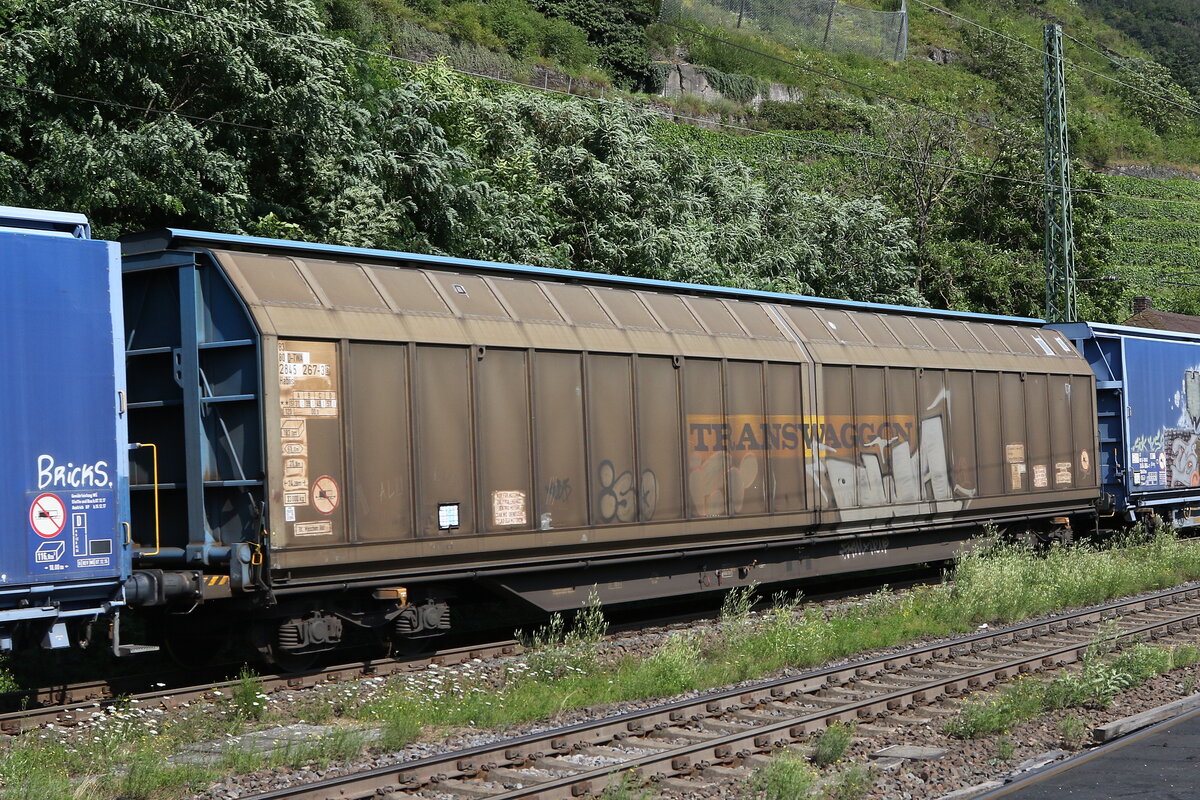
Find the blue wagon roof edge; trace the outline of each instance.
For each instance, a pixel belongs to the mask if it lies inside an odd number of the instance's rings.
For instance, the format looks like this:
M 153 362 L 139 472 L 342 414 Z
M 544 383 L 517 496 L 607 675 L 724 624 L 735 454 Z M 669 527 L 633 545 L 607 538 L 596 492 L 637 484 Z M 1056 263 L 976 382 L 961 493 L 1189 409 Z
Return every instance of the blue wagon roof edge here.
M 1136 337 L 1152 339 L 1168 339 L 1192 342 L 1200 342 L 1200 334 L 1152 328 L 1146 328 L 1105 323 L 1080 321 L 1069 323 L 1054 323 L 1049 326 L 1058 330 L 1070 338 L 1094 338 L 1096 333 L 1114 336 Z M 1084 336 L 1081 332 L 1085 327 L 1088 331 L 1088 335 Z
M 91 226 L 85 214 L 0 205 L 0 228 L 10 232 L 48 233 L 82 239 L 91 239 Z
M 868 310 L 1007 324 L 1043 325 L 1044 319 L 1018 317 L 827 298 L 625 276 L 455 257 L 307 242 L 169 228 L 120 238 L 122 249 L 126 256 L 142 255 L 174 247 L 199 246 L 243 246 L 341 257 L 354 256 L 372 259 L 400 261 L 420 261 L 437 266 L 603 283 L 635 288 L 640 287 L 690 293 L 716 295 L 749 300 L 797 302 L 847 310 Z

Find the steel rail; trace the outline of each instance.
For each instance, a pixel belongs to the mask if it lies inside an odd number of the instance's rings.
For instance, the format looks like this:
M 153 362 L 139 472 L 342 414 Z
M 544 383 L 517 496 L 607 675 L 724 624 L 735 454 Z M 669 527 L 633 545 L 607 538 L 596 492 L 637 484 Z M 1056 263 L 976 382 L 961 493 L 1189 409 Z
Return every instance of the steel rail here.
M 634 770 L 646 780 L 688 774 L 714 764 L 730 762 L 797 741 L 835 721 L 879 717 L 979 688 L 1021 673 L 1055 667 L 1078 661 L 1092 644 L 1091 637 L 1015 655 L 999 652 L 1038 637 L 1078 638 L 1079 629 L 1120 617 L 1130 619 L 1135 615 L 1164 616 L 1122 631 L 1114 638 L 1119 641 L 1174 634 L 1200 625 L 1200 589 L 1173 590 L 973 635 L 952 641 L 925 645 L 897 653 L 658 706 L 486 745 L 255 795 L 247 800 L 362 800 L 380 795 L 413 793 L 426 789 L 451 792 L 455 780 L 489 781 L 488 773 L 523 768 L 568 773 L 550 780 L 526 779 L 524 788 L 485 793 L 479 786 L 461 787 L 489 800 L 548 800 L 598 793 L 614 773 Z M 565 763 L 544 764 L 545 759 L 611 743 L 648 751 L 636 739 L 663 733 L 659 741 L 671 738 L 671 728 L 771 703 L 778 707 L 824 690 L 944 660 L 990 652 L 1000 660 L 870 696 L 836 703 L 816 695 L 827 707 L 816 710 L 796 708 L 797 713 L 725 734 L 695 735 L 703 740 L 677 746 L 657 744 L 650 753 L 633 754 L 625 761 L 594 769 Z M 1186 605 L 1183 614 L 1169 612 L 1168 607 Z M 961 666 L 948 663 L 937 667 L 961 670 Z
M 177 681 L 169 688 L 157 682 L 161 675 L 137 674 L 108 679 L 57 685 L 0 694 L 0 708 L 6 707 L 14 710 L 0 713 L 0 734 L 15 734 L 46 723 L 72 724 L 72 712 L 121 699 L 134 699 L 141 703 L 155 703 L 164 698 L 175 698 L 174 706 L 187 699 L 178 697 L 181 692 L 189 693 L 192 698 L 201 698 L 205 685 L 216 691 L 230 688 L 238 682 L 224 679 L 210 684 L 188 684 Z M 260 679 L 270 683 L 269 689 L 301 689 L 338 680 L 392 675 L 398 672 L 422 669 L 434 663 L 446 667 L 460 662 L 457 654 L 480 651 L 482 658 L 521 653 L 520 644 L 513 639 L 501 642 L 466 645 L 435 652 L 421 658 L 364 660 L 306 672 L 264 676 Z M 706 610 L 610 623 L 608 633 L 609 638 L 651 626 L 671 627 L 712 618 L 714 613 Z M 821 592 L 807 598 L 814 602 L 861 594 L 864 588 Z M 906 588 L 924 583 L 922 578 L 888 582 L 892 588 Z M 157 686 L 156 690 L 146 690 L 147 686 Z M 163 708 L 172 707 L 168 699 Z
M 432 665 L 448 666 L 476 659 L 515 655 L 521 652 L 521 646 L 515 639 L 481 645 L 470 645 L 438 651 L 416 658 L 389 658 L 349 663 L 305 672 L 262 676 L 258 678 L 265 692 L 302 689 L 370 677 L 382 677 L 425 669 Z M 15 734 L 46 724 L 73 725 L 89 719 L 97 707 L 117 702 L 117 698 L 104 690 L 111 687 L 105 682 L 92 682 L 50 691 L 55 692 L 75 691 L 93 692 L 82 700 L 50 706 L 0 714 L 0 733 Z M 120 701 L 135 703 L 142 708 L 159 708 L 170 710 L 195 700 L 216 699 L 239 684 L 239 679 L 214 683 L 161 689 L 119 697 Z

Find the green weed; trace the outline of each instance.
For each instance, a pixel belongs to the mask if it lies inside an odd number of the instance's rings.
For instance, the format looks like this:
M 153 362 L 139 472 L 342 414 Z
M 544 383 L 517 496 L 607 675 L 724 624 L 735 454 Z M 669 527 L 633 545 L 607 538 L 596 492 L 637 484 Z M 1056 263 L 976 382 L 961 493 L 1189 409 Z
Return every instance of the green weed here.
M 271 763 L 284 765 L 294 768 L 313 763 L 322 769 L 332 762 L 351 760 L 364 749 L 365 740 L 362 731 L 348 728 L 338 728 L 312 740 L 290 746 L 268 757 Z
M 238 674 L 237 682 L 232 689 L 231 702 L 236 714 L 240 717 L 247 720 L 260 720 L 265 716 L 267 695 L 263 692 L 262 682 L 258 675 L 245 664 Z
M 749 781 L 749 788 L 752 795 L 757 800 L 805 800 L 814 796 L 816 792 L 818 775 L 803 757 L 791 751 L 781 751 L 772 758 L 769 764 L 756 770 Z
M 750 612 L 757 600 L 756 592 L 757 584 L 753 583 L 744 587 L 735 587 L 728 592 L 723 599 L 720 611 L 720 618 L 723 623 L 743 623 L 748 620 Z
M 1010 731 L 1015 724 L 1049 710 L 1076 707 L 1107 707 L 1117 694 L 1177 667 L 1196 663 L 1197 654 L 1194 648 L 1162 648 L 1136 644 L 1107 658 L 1096 654 L 1106 652 L 1103 648 L 1092 650 L 1084 658 L 1078 671 L 1059 675 L 1051 681 L 1043 682 L 1030 678 L 1019 680 L 991 699 L 966 705 L 957 716 L 946 723 L 943 729 L 948 735 L 964 738 L 976 738 Z
M 1077 716 L 1073 716 L 1062 717 L 1057 727 L 1059 735 L 1065 745 L 1075 747 L 1082 743 L 1086 733 L 1086 725 L 1083 719 Z
M 1026 679 L 1018 681 L 1004 689 L 997 697 L 984 701 L 966 705 L 957 716 L 948 721 L 943 728 L 945 733 L 951 736 L 971 739 L 1010 731 L 1018 722 L 1036 715 L 1045 709 L 1043 686 L 1040 682 Z
M 153 797 L 176 793 L 178 789 L 198 790 L 217 776 L 214 771 L 195 765 L 171 765 L 152 752 L 138 752 L 128 763 L 127 772 L 110 780 L 109 790 L 124 800 L 146 800 Z
M 642 778 L 635 772 L 631 770 L 612 777 L 600 796 L 601 800 L 647 800 L 652 796 L 650 790 L 646 787 Z
M 566 640 L 567 645 L 577 644 L 582 645 L 597 645 L 603 641 L 608 629 L 608 623 L 604 615 L 603 608 L 597 589 L 593 587 L 580 611 L 576 613 L 571 631 Z
M 11 655 L 7 653 L 0 653 L 0 694 L 9 693 L 20 691 L 21 687 L 19 683 L 14 676 L 11 661 Z
M 704 665 L 701 652 L 701 639 L 696 635 L 675 633 L 647 659 L 627 663 L 618 676 L 623 687 L 639 696 L 669 696 L 690 690 L 701 684 L 700 677 Z
M 872 785 L 873 777 L 869 768 L 859 765 L 855 765 L 836 773 L 827 783 L 824 788 L 825 797 L 829 800 L 859 800 L 866 796 Z
M 839 722 L 835 722 L 819 734 L 814 742 L 811 757 L 812 762 L 818 766 L 826 766 L 839 762 L 845 755 L 853 739 L 854 725 Z
M 259 770 L 268 765 L 268 758 L 265 754 L 251 750 L 244 750 L 236 747 L 224 750 L 220 760 L 221 771 L 227 774 L 240 774 Z
M 552 614 L 547 624 L 534 630 L 531 636 L 525 637 L 521 631 L 516 631 L 516 638 L 521 639 L 529 652 L 527 658 L 533 673 L 543 676 L 550 675 L 562 677 L 572 672 L 579 672 L 596 667 L 599 648 L 607 631 L 608 625 L 597 590 L 594 586 L 583 606 L 575 615 L 569 629 L 565 615 L 558 612 Z
M 1086 656 L 1079 672 L 1061 675 L 1046 687 L 1044 694 L 1045 705 L 1049 708 L 1088 707 L 1106 708 L 1120 692 L 1140 684 L 1154 676 L 1168 671 L 1174 667 L 1173 650 L 1138 644 L 1106 660 L 1094 655 Z
M 423 728 L 423 723 L 420 714 L 402 704 L 395 704 L 385 708 L 378 718 L 384 723 L 379 744 L 382 749 L 393 752 L 401 750 L 408 744 L 419 738 Z
M 299 721 L 317 725 L 326 723 L 335 717 L 340 709 L 338 703 L 325 692 L 320 690 L 314 690 L 300 695 L 292 705 L 292 714 Z
M 720 629 L 722 639 L 726 647 L 735 648 L 751 633 L 752 629 L 749 623 L 751 610 L 757 601 L 756 583 L 745 587 L 735 587 L 728 592 L 723 599 L 720 611 Z

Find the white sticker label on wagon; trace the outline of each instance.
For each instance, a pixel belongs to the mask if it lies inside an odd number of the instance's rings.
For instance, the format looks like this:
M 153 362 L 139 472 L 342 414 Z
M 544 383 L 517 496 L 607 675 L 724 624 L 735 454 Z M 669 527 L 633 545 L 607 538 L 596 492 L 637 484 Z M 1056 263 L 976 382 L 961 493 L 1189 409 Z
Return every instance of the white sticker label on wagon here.
M 281 425 L 281 435 L 284 440 L 291 440 L 299 442 L 302 447 L 306 440 L 306 420 L 297 418 L 283 418 Z
M 492 495 L 493 509 L 493 522 L 496 527 L 527 525 L 526 500 L 524 491 L 493 491 Z
M 297 536 L 331 535 L 333 532 L 333 526 L 331 521 L 321 521 L 319 522 L 304 522 L 295 524 L 294 533 Z
M 451 530 L 459 527 L 459 504 L 455 503 L 441 503 L 438 507 L 438 519 L 439 529 L 444 530 Z
M 1035 488 L 1046 488 L 1048 485 L 1048 470 L 1046 465 L 1035 465 L 1033 468 L 1033 483 Z
M 65 551 L 65 542 L 61 540 L 47 541 L 40 544 L 35 553 L 35 563 L 51 563 L 56 562 L 61 558 Z

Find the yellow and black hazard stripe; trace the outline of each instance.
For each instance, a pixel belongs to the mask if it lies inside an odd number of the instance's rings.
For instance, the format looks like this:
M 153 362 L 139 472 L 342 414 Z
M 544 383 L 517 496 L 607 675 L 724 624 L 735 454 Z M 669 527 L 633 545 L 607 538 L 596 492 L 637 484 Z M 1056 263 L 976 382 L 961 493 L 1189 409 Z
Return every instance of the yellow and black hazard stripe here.
M 230 576 L 226 575 L 209 575 L 204 577 L 205 586 L 221 586 L 229 584 L 230 580 Z

